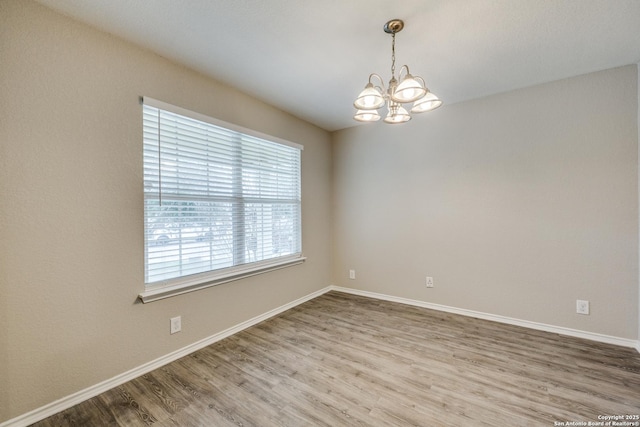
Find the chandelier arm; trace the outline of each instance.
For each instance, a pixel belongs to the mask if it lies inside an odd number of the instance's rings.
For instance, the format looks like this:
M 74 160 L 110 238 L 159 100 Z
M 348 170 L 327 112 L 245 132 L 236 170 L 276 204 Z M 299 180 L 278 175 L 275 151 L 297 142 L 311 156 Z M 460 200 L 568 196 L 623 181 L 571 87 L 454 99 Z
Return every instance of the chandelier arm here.
M 405 76 L 409 74 L 410 74 L 409 69 L 410 68 L 406 65 L 403 65 L 400 70 L 399 74 L 398 75 L 398 81 L 402 81 L 402 75 L 403 69 L 405 72 Z
M 386 92 L 384 81 L 381 76 L 376 73 L 372 73 L 369 77 L 369 83 L 372 83 L 373 85 L 372 78 L 376 76 L 379 81 L 381 86 L 374 86 L 383 94 L 387 93 Z
M 422 84 L 422 85 L 426 90 L 426 91 L 425 95 L 429 93 L 430 93 L 430 91 L 426 84 L 425 80 L 421 77 L 419 76 L 414 76 L 414 79 L 419 80 Z

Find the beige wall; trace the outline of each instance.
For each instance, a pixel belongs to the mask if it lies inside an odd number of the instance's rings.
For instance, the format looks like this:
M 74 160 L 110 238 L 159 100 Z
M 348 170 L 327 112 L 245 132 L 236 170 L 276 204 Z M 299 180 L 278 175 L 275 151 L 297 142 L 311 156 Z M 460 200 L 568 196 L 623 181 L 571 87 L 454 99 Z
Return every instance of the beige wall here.
M 344 130 L 334 135 L 333 161 L 334 251 L 334 284 L 341 286 L 628 339 L 638 338 L 638 76 L 635 64 L 444 107 L 397 127 L 377 123 Z M 591 301 L 591 316 L 576 315 L 576 298 Z M 434 277 L 436 287 L 427 290 L 424 283 L 426 275 Z M 356 280 L 348 280 L 348 269 L 356 269 Z
M 0 423 L 112 377 L 330 285 L 330 134 L 243 94 L 118 39 L 68 19 L 28 0 L 0 0 L 0 415 Z M 141 94 L 304 145 L 302 158 L 303 242 L 306 264 L 144 305 L 135 303 L 137 294 L 143 290 L 143 240 L 142 159 Z M 169 317 L 182 315 L 182 333 L 169 335 Z

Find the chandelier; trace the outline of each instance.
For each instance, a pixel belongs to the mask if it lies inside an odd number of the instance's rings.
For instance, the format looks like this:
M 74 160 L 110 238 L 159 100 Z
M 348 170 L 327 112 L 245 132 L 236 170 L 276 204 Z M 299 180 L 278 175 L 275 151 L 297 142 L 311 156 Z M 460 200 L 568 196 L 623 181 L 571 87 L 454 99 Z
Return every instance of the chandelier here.
M 370 75 L 367 85 L 354 102 L 354 106 L 357 110 L 354 119 L 363 122 L 372 122 L 380 120 L 378 109 L 386 105 L 388 112 L 383 122 L 392 124 L 403 123 L 410 120 L 411 116 L 403 104 L 414 103 L 410 109 L 410 113 L 420 113 L 434 110 L 442 105 L 442 101 L 427 88 L 423 79 L 418 76 L 412 76 L 407 65 L 403 65 L 396 81 L 395 74 L 395 35 L 404 28 L 404 22 L 398 19 L 394 19 L 387 22 L 384 26 L 384 31 L 392 36 L 391 77 L 386 90 L 383 79 L 376 73 Z M 375 76 L 379 81 L 380 86 L 375 86 L 372 81 Z

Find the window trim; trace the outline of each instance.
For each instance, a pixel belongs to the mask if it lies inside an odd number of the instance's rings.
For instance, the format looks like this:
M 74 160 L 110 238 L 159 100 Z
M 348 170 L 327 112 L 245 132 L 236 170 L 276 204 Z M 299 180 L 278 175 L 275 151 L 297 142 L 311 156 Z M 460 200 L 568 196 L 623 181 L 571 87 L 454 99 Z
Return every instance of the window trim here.
M 163 299 L 230 282 L 303 263 L 306 259 L 302 252 L 293 255 L 280 257 L 214 270 L 156 282 L 151 285 L 145 283 L 145 290 L 138 295 L 140 302 L 146 303 Z M 302 152 L 304 148 L 302 145 L 226 122 L 195 112 L 188 110 L 148 97 L 140 97 L 140 103 L 146 105 L 187 117 L 251 136 L 298 149 Z
M 151 302 L 170 297 L 183 294 L 229 282 L 288 267 L 303 263 L 306 259 L 304 255 L 278 258 L 276 263 L 273 259 L 229 268 L 215 272 L 207 272 L 186 276 L 181 280 L 172 279 L 172 284 L 157 285 L 156 284 L 138 295 L 139 299 L 144 303 Z

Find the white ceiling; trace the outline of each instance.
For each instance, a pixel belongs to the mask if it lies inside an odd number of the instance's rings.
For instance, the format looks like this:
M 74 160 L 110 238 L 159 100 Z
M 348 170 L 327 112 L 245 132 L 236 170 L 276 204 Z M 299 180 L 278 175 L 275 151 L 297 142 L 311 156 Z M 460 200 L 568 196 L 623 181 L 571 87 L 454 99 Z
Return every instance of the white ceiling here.
M 37 0 L 48 7 L 140 45 L 243 91 L 329 131 L 354 126 L 352 102 L 364 86 L 370 73 L 377 72 L 387 81 L 390 77 L 391 36 L 383 32 L 383 25 L 391 18 L 404 19 L 406 28 L 396 38 L 397 68 L 406 63 L 413 74 L 423 77 L 430 89 L 448 104 L 590 72 L 640 62 L 640 0 L 265 0 Z

